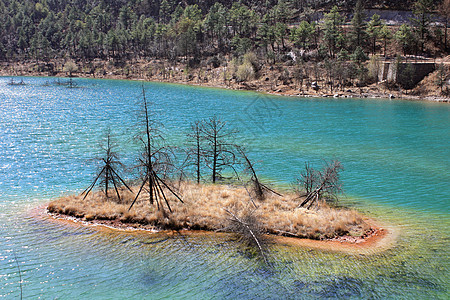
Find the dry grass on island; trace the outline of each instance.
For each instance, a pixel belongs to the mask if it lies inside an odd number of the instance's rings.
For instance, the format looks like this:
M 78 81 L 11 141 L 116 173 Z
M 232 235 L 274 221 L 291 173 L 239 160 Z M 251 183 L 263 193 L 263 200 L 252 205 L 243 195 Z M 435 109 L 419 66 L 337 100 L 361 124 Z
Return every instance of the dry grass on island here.
M 296 192 L 292 192 L 281 195 L 260 181 L 252 164 L 242 147 L 230 142 L 235 132 L 226 127 L 226 123 L 215 117 L 192 124 L 193 133 L 188 135 L 194 148 L 189 148 L 186 164 L 194 169 L 197 184 L 181 180 L 184 171 L 177 176 L 169 148 L 158 143 L 159 135 L 150 121 L 144 88 L 143 90 L 146 129 L 145 138 L 141 137 L 143 149 L 138 167 L 141 171 L 141 178 L 135 183 L 140 185 L 130 188 L 115 170 L 121 165 L 108 133 L 105 155 L 101 160 L 101 170 L 87 189 L 80 196 L 67 196 L 51 202 L 47 207 L 50 213 L 76 217 L 83 220 L 122 228 L 131 227 L 160 230 L 194 230 L 227 231 L 239 234 L 264 253 L 260 237 L 264 234 L 272 234 L 303 238 L 322 239 L 334 239 L 344 236 L 364 238 L 375 232 L 356 211 L 327 205 L 338 199 L 337 195 L 342 192 L 338 173 L 344 168 L 338 160 L 327 163 L 320 171 L 305 163 L 305 169 L 297 180 Z M 239 186 L 215 184 L 225 178 L 221 174 L 224 168 L 233 169 Z M 200 184 L 202 171 L 207 167 L 213 172 L 209 175 L 213 184 Z M 97 184 L 102 186 L 102 191 L 90 193 Z M 169 180 L 178 177 L 180 181 Z
M 263 201 L 256 201 L 257 209 L 249 199 L 249 194 L 245 188 L 228 185 L 211 185 L 182 182 L 174 185 L 183 199 L 184 204 L 177 200 L 172 194 L 168 193 L 167 199 L 172 210 L 171 214 L 165 206 L 158 209 L 156 205 L 150 205 L 148 199 L 140 196 L 130 211 L 129 209 L 135 194 L 128 191 L 121 190 L 122 198 L 121 202 L 110 199 L 106 199 L 104 193 L 100 191 L 91 194 L 83 200 L 83 196 L 66 196 L 53 201 L 48 206 L 48 211 L 53 214 L 58 214 L 75 217 L 87 221 L 92 221 L 120 227 L 151 228 L 159 230 L 181 229 L 217 231 L 226 229 L 230 223 L 230 215 L 225 211 L 227 210 L 238 216 L 242 216 L 251 212 L 261 225 L 265 233 L 272 234 L 315 239 L 329 239 L 345 236 L 363 237 L 373 229 L 366 223 L 361 215 L 354 210 L 343 208 L 335 208 L 323 203 L 312 209 L 301 208 L 298 204 L 302 201 L 296 193 L 286 193 L 281 197 L 272 193 L 268 193 Z M 134 192 L 138 189 L 132 188 Z

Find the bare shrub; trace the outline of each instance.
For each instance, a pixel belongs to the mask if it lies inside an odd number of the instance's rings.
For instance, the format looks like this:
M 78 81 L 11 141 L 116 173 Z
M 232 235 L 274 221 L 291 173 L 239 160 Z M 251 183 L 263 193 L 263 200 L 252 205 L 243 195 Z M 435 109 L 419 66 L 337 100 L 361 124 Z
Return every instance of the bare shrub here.
M 252 65 L 248 62 L 245 62 L 237 68 L 236 77 L 237 75 L 237 80 L 243 82 L 252 80 L 255 76 L 255 72 Z
M 243 60 L 244 63 L 249 63 L 252 67 L 254 72 L 256 73 L 261 69 L 261 65 L 256 54 L 253 52 L 248 52 L 244 55 Z
M 245 153 L 243 149 L 239 149 L 240 154 L 241 154 L 244 159 L 247 171 L 250 175 L 251 176 L 250 180 L 252 187 L 253 192 L 257 200 L 261 201 L 265 199 L 267 193 L 273 193 L 279 196 L 283 196 L 261 182 L 258 177 L 252 163 L 249 159 Z
M 338 200 L 338 194 L 342 192 L 339 172 L 344 169 L 339 161 L 333 161 L 326 164 L 322 170 L 314 170 L 307 162 L 305 165 L 305 171 L 301 173 L 301 177 L 298 181 L 299 185 L 304 188 L 306 198 L 301 203 L 298 207 L 304 207 L 311 208 L 314 204 L 318 204 L 320 202 L 333 202 Z
M 68 73 L 68 76 L 71 77 L 72 77 L 73 73 L 78 71 L 78 67 L 76 63 L 72 61 L 67 61 L 64 66 L 63 68 L 64 72 Z
M 229 221 L 230 222 L 226 230 L 233 232 L 239 235 L 241 242 L 245 243 L 248 246 L 253 248 L 257 250 L 267 264 L 266 249 L 266 243 L 264 239 L 264 235 L 265 231 L 259 217 L 256 213 L 256 209 L 249 209 L 247 208 L 239 214 L 239 213 L 224 209 L 226 213 L 230 216 Z
M 380 71 L 381 65 L 377 57 L 378 56 L 373 55 L 370 59 L 368 66 L 368 82 L 374 82 L 378 83 L 378 78 Z

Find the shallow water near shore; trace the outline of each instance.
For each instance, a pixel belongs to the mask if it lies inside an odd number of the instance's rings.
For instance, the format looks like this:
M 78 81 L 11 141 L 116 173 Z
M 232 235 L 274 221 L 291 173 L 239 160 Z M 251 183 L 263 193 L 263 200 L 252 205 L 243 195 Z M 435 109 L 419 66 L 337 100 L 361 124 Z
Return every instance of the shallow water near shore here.
M 360 298 L 445 299 L 449 296 L 449 266 L 450 138 L 450 105 L 438 103 L 359 99 L 306 99 L 271 96 L 255 93 L 167 84 L 128 81 L 75 79 L 78 88 L 53 85 L 53 78 L 24 78 L 25 86 L 9 86 L 10 77 L 0 77 L 0 298 L 17 299 L 20 295 L 20 274 L 24 298 L 101 299 L 217 298 L 262 299 Z M 296 179 L 306 160 L 319 167 L 325 160 L 340 159 L 345 167 L 342 178 L 346 195 L 344 202 L 398 231 L 398 237 L 394 247 L 380 253 L 356 255 L 284 246 L 271 246 L 269 268 L 226 236 L 173 236 L 99 232 L 90 228 L 68 226 L 32 217 L 33 208 L 61 195 L 81 192 L 92 180 L 97 167 L 92 158 L 101 155 L 99 145 L 109 128 L 119 145 L 117 149 L 124 163 L 130 165 L 135 163 L 139 146 L 134 137 L 140 130 L 142 115 L 142 84 L 156 119 L 163 125 L 167 140 L 180 147 L 192 121 L 217 115 L 239 131 L 237 141 L 245 145 L 261 176 L 276 186 L 285 187 Z

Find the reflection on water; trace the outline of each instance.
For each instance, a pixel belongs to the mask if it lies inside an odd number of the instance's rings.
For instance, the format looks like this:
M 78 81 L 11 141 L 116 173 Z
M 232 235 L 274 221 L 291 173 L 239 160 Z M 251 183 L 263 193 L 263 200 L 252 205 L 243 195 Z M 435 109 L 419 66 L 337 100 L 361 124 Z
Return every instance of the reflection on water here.
M 124 162 L 133 164 L 137 147 L 132 138 L 138 131 L 140 111 L 139 97 L 141 83 L 124 81 L 76 80 L 80 88 L 68 89 L 58 86 L 43 86 L 45 78 L 25 78 L 26 86 L 7 86 L 8 78 L 0 78 L 0 298 L 17 299 L 20 294 L 19 272 L 14 258 L 15 254 L 21 269 L 24 298 L 64 299 L 97 298 L 149 299 L 168 298 L 262 298 L 266 299 L 363 298 L 447 298 L 449 286 L 448 258 L 449 238 L 449 188 L 444 183 L 449 182 L 449 142 L 450 108 L 444 104 L 354 100 L 296 100 L 279 97 L 265 97 L 258 94 L 160 84 L 146 84 L 147 93 L 154 103 L 153 108 L 172 142 L 179 145 L 193 120 L 217 114 L 241 131 L 239 139 L 247 143 L 251 157 L 257 162 L 262 175 L 279 185 L 289 185 L 307 159 L 318 164 L 323 159 L 340 158 L 346 169 L 342 177 L 349 202 L 363 212 L 397 228 L 399 236 L 395 247 L 380 253 L 356 255 L 274 245 L 270 249 L 271 266 L 266 266 L 238 246 L 232 237 L 226 235 L 182 236 L 151 235 L 139 233 L 113 233 L 57 223 L 31 216 L 31 209 L 58 195 L 79 192 L 92 178 L 95 167 L 89 159 L 98 154 L 98 143 L 110 127 L 119 142 Z M 262 122 L 254 116 L 259 114 L 271 122 Z M 276 113 L 263 111 L 268 107 Z

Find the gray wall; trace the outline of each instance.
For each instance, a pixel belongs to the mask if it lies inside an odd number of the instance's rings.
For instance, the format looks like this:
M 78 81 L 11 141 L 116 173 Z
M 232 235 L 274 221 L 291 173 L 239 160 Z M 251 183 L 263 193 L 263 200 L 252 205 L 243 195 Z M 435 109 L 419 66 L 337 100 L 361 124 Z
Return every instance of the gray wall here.
M 400 63 L 398 71 L 395 63 L 396 62 L 385 62 L 380 66 L 379 80 L 381 81 L 385 80 L 393 82 L 397 82 L 398 77 L 397 75 L 399 70 L 401 73 L 405 69 L 408 64 L 412 64 L 411 65 L 413 69 L 413 74 L 411 82 L 414 86 L 422 80 L 422 79 L 435 70 L 435 63 L 427 62 L 409 62 L 411 63 L 404 62 Z

